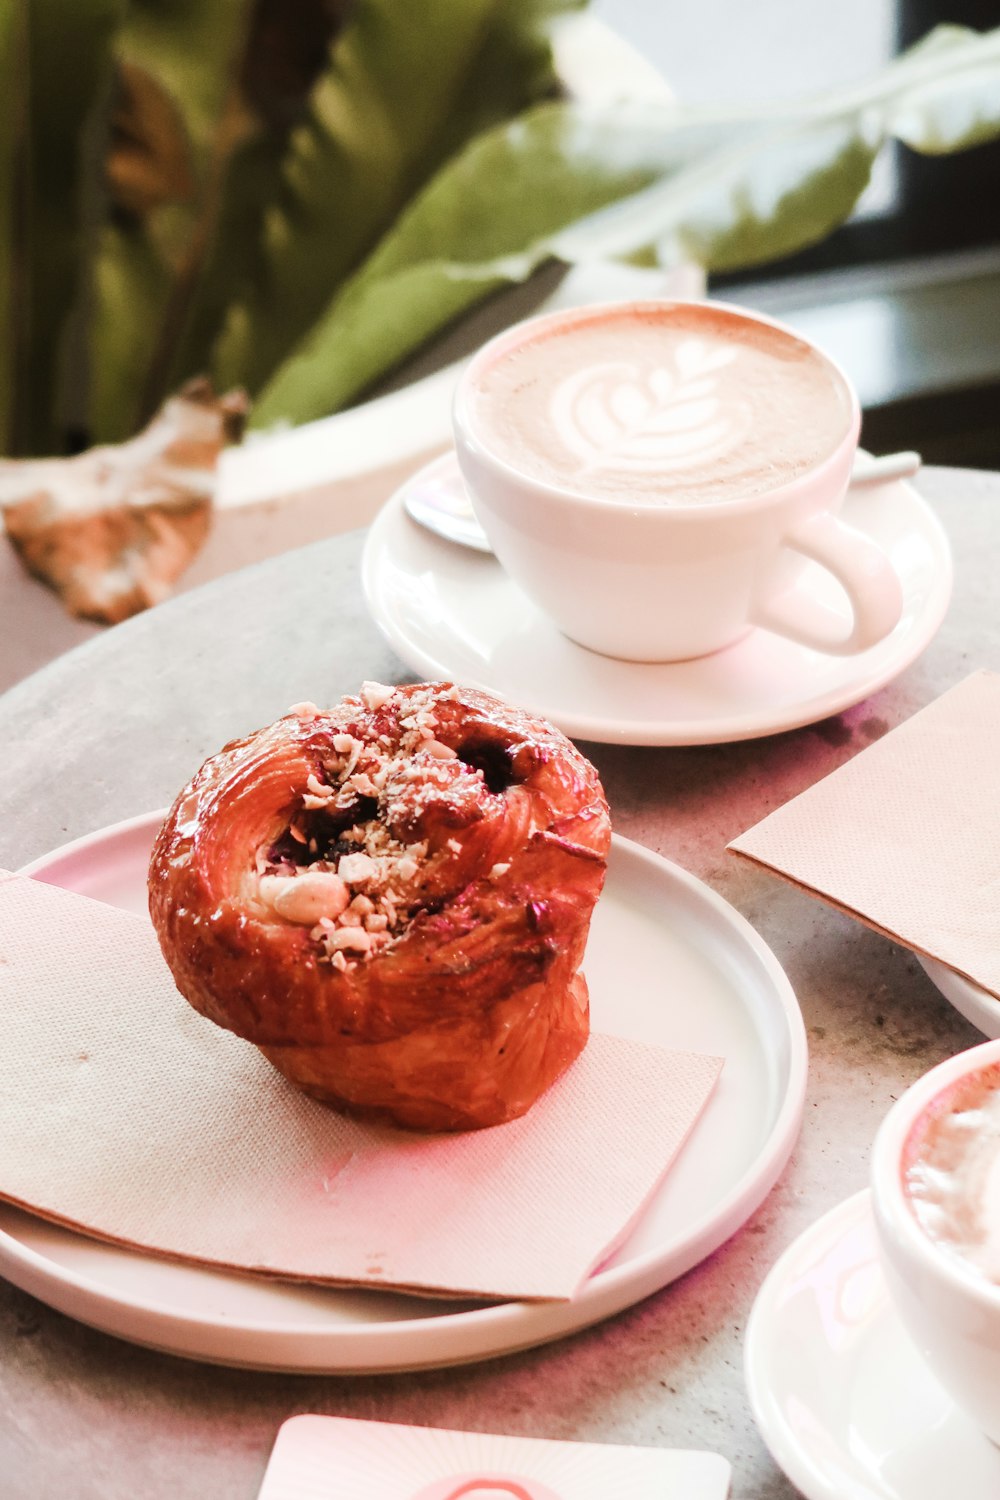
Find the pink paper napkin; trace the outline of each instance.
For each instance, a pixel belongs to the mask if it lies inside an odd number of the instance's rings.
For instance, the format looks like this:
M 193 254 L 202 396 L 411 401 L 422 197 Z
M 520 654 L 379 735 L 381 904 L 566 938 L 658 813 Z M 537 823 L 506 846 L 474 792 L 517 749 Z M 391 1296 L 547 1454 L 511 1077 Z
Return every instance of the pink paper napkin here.
M 909 947 L 939 960 L 1000 997 L 1000 675 L 980 671 L 738 838 L 729 847 L 829 901 Z
M 494 1129 L 452 1136 L 424 1136 L 353 1122 L 298 1093 L 252 1047 L 200 1017 L 178 995 L 147 920 L 81 896 L 0 871 L 0 1197 L 91 1234 L 172 1257 L 291 1279 L 400 1288 L 435 1294 L 542 1299 L 565 1298 L 623 1240 L 686 1138 L 712 1091 L 722 1060 L 595 1035 L 576 1064 L 523 1119 Z

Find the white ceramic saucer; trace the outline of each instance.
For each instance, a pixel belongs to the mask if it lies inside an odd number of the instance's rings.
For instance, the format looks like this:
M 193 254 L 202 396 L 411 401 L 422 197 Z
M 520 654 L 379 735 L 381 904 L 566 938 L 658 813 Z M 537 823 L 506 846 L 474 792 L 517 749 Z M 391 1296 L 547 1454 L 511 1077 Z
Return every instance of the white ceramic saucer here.
M 950 597 L 952 573 L 948 541 L 932 510 L 911 485 L 899 481 L 849 494 L 843 517 L 879 542 L 890 555 L 903 581 L 905 611 L 895 631 L 880 645 L 851 658 L 830 658 L 759 629 L 728 650 L 690 662 L 651 665 L 618 661 L 595 654 L 567 640 L 507 577 L 496 560 L 439 538 L 413 522 L 402 508 L 407 490 L 416 485 L 461 483 L 453 454 L 446 454 L 411 478 L 380 511 L 369 532 L 362 564 L 363 587 L 373 618 L 403 661 L 421 677 L 453 679 L 496 692 L 550 719 L 571 736 L 599 741 L 655 745 L 707 744 L 757 737 L 814 722 L 859 702 L 897 675 L 924 649 L 941 623 Z M 815 595 L 837 608 L 836 584 L 816 568 Z
M 950 1495 L 966 1500 L 996 1500 L 1000 1493 L 1000 1451 L 954 1406 L 902 1328 L 889 1301 L 878 1262 L 868 1192 L 862 1192 L 823 1216 L 782 1255 L 760 1290 L 747 1326 L 745 1370 L 751 1404 L 762 1435 L 777 1463 L 808 1500 L 939 1500 Z
M 919 954 L 915 954 L 930 979 L 961 1015 L 979 1029 L 987 1037 L 993 1039 L 1000 1038 L 1000 1000 L 980 986 L 941 962 Z

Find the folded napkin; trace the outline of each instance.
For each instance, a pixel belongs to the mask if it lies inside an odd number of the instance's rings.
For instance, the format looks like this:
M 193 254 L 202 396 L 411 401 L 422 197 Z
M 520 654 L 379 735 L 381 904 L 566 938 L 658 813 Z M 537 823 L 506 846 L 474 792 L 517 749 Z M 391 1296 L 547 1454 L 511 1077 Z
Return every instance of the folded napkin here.
M 1000 675 L 983 671 L 973 675 L 859 755 L 733 841 L 730 849 L 767 867 L 909 947 L 943 962 L 1000 997 Z
M 423 1136 L 347 1120 L 294 1090 L 251 1046 L 202 1018 L 178 995 L 147 919 L 39 882 L 0 871 L 0 1197 L 87 1233 L 163 1255 L 284 1278 L 483 1297 L 563 1299 L 623 1240 L 684 1141 L 713 1089 L 721 1060 L 595 1035 L 576 1064 L 523 1119 L 488 1130 L 457 1135 Z
M 258 1500 L 445 1500 L 604 1500 L 727 1500 L 731 1466 L 719 1453 L 572 1442 L 300 1414 L 285 1421 L 279 1431 Z

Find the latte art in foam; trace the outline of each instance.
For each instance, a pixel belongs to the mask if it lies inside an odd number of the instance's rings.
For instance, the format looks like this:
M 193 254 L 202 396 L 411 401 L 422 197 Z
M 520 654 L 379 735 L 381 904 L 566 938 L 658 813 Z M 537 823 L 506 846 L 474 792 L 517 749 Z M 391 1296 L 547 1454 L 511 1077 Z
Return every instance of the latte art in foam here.
M 688 504 L 725 501 L 772 490 L 813 468 L 836 449 L 849 422 L 850 397 L 838 372 L 816 349 L 788 331 L 741 317 L 714 304 L 649 303 L 585 310 L 500 352 L 477 373 L 472 408 L 484 445 L 525 476 L 596 498 L 632 503 Z
M 742 442 L 749 429 L 752 411 L 747 401 L 722 401 L 717 371 L 738 359 L 738 350 L 691 337 L 664 354 L 671 361 L 645 368 L 636 362 L 614 361 L 574 371 L 552 389 L 549 410 L 554 437 L 580 462 L 576 475 L 607 469 L 648 475 L 691 468 L 720 456 Z

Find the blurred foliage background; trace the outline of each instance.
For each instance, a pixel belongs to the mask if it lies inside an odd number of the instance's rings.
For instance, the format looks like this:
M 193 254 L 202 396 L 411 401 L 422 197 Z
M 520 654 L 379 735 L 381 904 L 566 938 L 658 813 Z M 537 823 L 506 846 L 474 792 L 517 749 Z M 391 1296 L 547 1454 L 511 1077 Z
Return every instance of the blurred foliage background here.
M 1000 35 L 942 26 L 872 80 L 794 104 L 690 109 L 627 105 L 599 111 L 561 97 L 547 37 L 552 20 L 582 0 L 0 0 L 0 77 L 6 101 L 0 133 L 0 452 L 39 455 L 130 437 L 186 377 L 208 372 L 219 389 L 243 385 L 254 399 L 254 425 L 306 421 L 356 400 L 381 376 L 474 302 L 549 260 L 623 258 L 644 263 L 695 260 L 710 269 L 732 270 L 782 256 L 824 237 L 850 214 L 886 140 L 936 154 L 962 149 L 1000 133 Z

